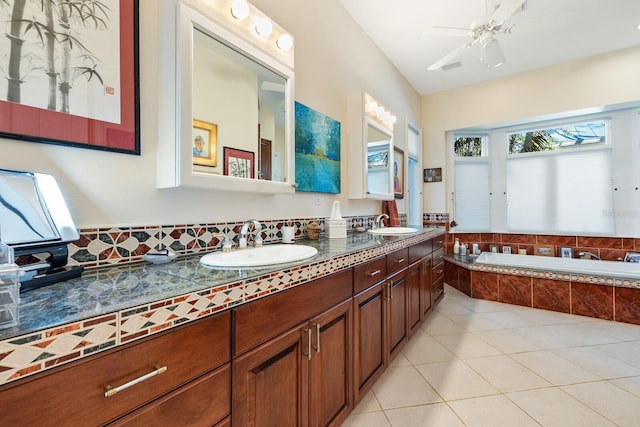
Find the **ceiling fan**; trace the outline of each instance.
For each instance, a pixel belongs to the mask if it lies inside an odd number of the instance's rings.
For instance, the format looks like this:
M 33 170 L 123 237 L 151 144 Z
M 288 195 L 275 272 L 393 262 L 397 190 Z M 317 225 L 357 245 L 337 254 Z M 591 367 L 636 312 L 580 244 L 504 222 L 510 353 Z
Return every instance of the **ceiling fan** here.
M 432 71 L 440 69 L 447 65 L 458 56 L 466 49 L 479 42 L 482 42 L 482 53 L 481 60 L 486 61 L 488 67 L 496 67 L 505 62 L 504 54 L 497 39 L 494 36 L 501 33 L 510 34 L 512 25 L 505 25 L 505 22 L 520 9 L 526 0 L 503 0 L 488 19 L 484 18 L 480 23 L 469 29 L 445 27 L 433 27 L 447 30 L 448 34 L 470 36 L 471 40 L 455 49 L 431 65 L 428 70 Z M 485 16 L 486 14 L 486 0 L 485 1 Z

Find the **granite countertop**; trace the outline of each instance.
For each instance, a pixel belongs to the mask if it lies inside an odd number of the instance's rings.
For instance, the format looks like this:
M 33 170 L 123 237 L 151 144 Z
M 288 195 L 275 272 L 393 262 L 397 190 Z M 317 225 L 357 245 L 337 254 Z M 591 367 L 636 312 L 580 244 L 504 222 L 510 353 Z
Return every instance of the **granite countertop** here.
M 420 232 L 401 236 L 382 236 L 355 232 L 342 239 L 297 240 L 295 244 L 303 244 L 315 247 L 319 251 L 316 256 L 308 260 L 258 269 L 214 269 L 200 264 L 199 260 L 205 253 L 182 256 L 169 263 L 156 265 L 144 262 L 87 270 L 78 278 L 22 293 L 19 308 L 19 325 L 0 330 L 0 340 L 80 320 L 115 312 L 140 305 L 205 289 L 303 265 L 310 265 L 336 257 L 379 246 L 427 233 L 434 237 L 445 233 L 442 227 L 423 228 Z

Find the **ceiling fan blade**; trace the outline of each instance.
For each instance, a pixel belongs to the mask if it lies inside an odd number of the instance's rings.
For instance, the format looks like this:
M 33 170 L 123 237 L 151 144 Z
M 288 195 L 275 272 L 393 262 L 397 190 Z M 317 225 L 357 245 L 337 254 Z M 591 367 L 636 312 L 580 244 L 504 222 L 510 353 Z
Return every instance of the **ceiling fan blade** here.
M 495 26 L 499 26 L 512 16 L 522 5 L 526 0 L 503 0 L 488 21 Z
M 473 40 L 460 46 L 431 65 L 428 69 L 430 71 L 438 70 L 439 69 L 450 62 L 459 55 L 466 49 L 473 45 Z
M 472 30 L 467 28 L 451 27 L 443 26 L 432 26 L 430 29 L 425 31 L 424 34 L 430 36 L 451 36 L 466 37 L 471 35 Z

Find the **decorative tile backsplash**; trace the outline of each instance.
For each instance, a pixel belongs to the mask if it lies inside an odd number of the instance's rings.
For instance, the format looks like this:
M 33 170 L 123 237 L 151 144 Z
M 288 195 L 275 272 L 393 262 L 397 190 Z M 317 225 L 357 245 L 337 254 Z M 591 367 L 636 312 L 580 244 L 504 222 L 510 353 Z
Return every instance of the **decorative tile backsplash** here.
M 208 252 L 220 249 L 222 238 L 221 233 L 232 239 L 237 246 L 242 222 L 222 222 L 224 223 L 196 224 L 157 225 L 130 227 L 121 227 L 80 229 L 80 238 L 68 245 L 69 255 L 68 265 L 74 265 L 92 268 L 124 263 L 140 262 L 148 251 L 167 248 L 181 255 L 203 252 Z M 294 225 L 296 230 L 295 235 L 296 239 L 307 238 L 307 225 L 312 221 L 317 221 L 323 231 L 325 218 L 299 218 L 295 219 L 261 220 L 263 226 L 262 235 L 265 244 L 282 242 L 281 228 L 286 225 Z M 371 227 L 377 215 L 346 217 L 348 228 Z M 400 214 L 401 223 L 406 225 L 406 214 Z M 247 240 L 253 241 L 253 232 Z

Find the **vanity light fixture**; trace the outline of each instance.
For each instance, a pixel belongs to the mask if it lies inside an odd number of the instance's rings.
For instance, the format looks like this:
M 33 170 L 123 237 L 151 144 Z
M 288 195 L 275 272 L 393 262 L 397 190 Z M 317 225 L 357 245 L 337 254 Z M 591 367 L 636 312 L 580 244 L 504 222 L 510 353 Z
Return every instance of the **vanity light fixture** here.
M 265 38 L 269 36 L 273 30 L 273 25 L 271 21 L 267 18 L 258 18 L 255 22 L 254 29 L 255 33 L 261 38 Z
M 293 46 L 293 40 L 292 36 L 286 33 L 284 33 L 279 36 L 275 44 L 279 47 L 278 48 L 284 51 L 286 51 L 290 50 Z
M 396 116 L 393 114 L 382 105 L 369 95 L 365 93 L 364 108 L 366 115 L 378 122 L 388 127 L 392 126 L 397 120 Z
M 240 20 L 244 20 L 249 16 L 250 12 L 250 6 L 246 0 L 234 0 L 231 7 L 231 13 L 236 19 Z

